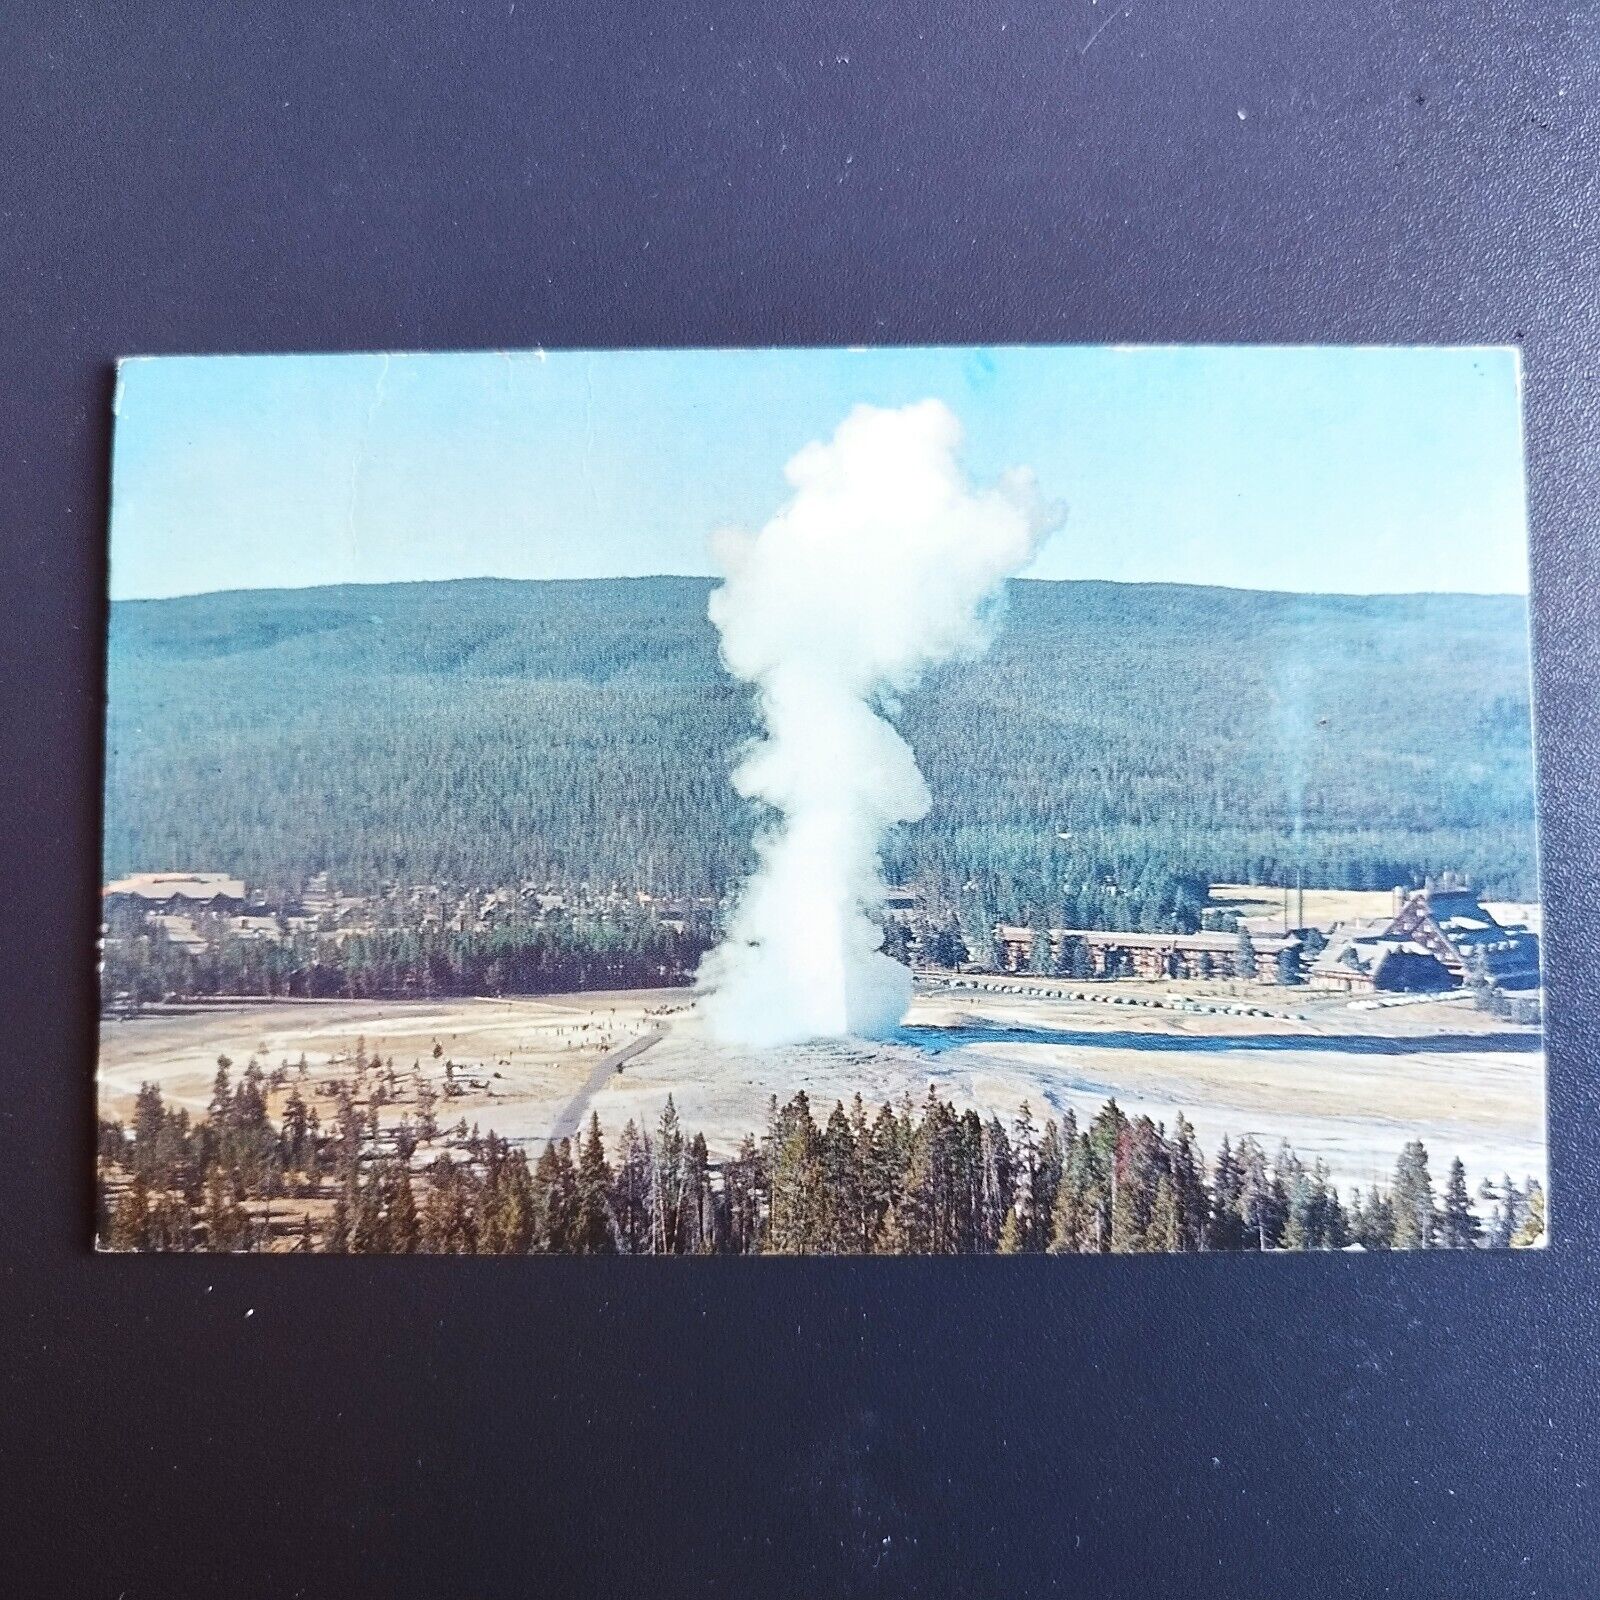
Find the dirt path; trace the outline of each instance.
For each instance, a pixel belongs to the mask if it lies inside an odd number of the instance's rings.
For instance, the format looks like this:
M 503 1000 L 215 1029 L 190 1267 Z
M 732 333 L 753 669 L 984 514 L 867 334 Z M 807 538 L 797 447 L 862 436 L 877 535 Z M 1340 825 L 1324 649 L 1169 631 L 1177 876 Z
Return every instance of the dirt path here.
M 590 1102 L 615 1072 L 620 1071 L 624 1064 L 642 1054 L 666 1036 L 667 1028 L 657 1027 L 642 1036 L 603 1055 L 597 1062 L 584 1083 L 560 1111 L 554 1121 L 550 1138 L 577 1138 Z

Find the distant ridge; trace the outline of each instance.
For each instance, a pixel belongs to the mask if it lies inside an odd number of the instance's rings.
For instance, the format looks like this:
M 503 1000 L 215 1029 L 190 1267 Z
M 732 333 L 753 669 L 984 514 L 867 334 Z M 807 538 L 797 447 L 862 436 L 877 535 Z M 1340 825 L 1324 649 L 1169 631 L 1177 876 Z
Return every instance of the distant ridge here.
M 113 608 L 239 597 L 364 593 L 369 591 L 478 586 L 571 586 L 606 583 L 627 584 L 677 583 L 700 584 L 709 588 L 720 581 L 715 575 L 665 573 L 573 578 L 516 578 L 488 574 L 438 579 L 401 579 L 366 582 L 212 590 L 168 596 L 120 597 L 111 600 Z M 1334 590 L 1320 591 L 1278 590 L 1160 580 L 1048 579 L 1022 577 L 1011 580 L 1014 585 L 1093 587 L 1135 590 L 1197 590 L 1278 598 L 1418 599 L 1422 600 L 1452 598 L 1509 600 L 1527 606 L 1526 594 L 1508 591 L 1404 591 L 1369 593 Z
M 745 862 L 754 819 L 728 786 L 729 754 L 751 731 L 748 696 L 722 672 L 704 606 L 713 578 L 664 576 L 576 580 L 465 579 L 224 593 L 112 603 L 105 865 L 114 874 L 180 861 L 257 880 L 294 880 L 324 868 L 355 881 L 405 879 L 598 881 L 715 894 Z M 1526 604 L 1523 595 L 1315 595 L 1170 584 L 1020 580 L 989 656 L 936 674 L 901 711 L 936 800 L 932 816 L 897 839 L 886 866 L 891 876 L 984 895 L 1016 917 L 1070 883 L 1113 876 L 1271 881 L 1291 867 L 1328 886 L 1385 887 L 1429 870 L 1465 871 L 1491 893 L 1525 899 L 1535 892 Z

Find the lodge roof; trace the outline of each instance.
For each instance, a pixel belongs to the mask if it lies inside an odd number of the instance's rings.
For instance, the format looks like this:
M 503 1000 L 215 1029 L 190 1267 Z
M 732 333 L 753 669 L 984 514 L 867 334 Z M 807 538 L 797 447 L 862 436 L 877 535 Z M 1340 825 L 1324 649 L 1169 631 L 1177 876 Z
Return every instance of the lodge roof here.
M 242 879 L 214 873 L 137 873 L 107 884 L 102 891 L 105 897 L 124 895 L 155 902 L 162 902 L 178 897 L 199 901 L 221 898 L 244 900 L 247 887 Z
M 1124 948 L 1169 949 L 1196 952 L 1233 953 L 1238 948 L 1237 934 L 1205 932 L 1189 933 L 1144 933 L 1099 929 L 1052 928 L 1049 932 L 1053 942 L 1073 937 L 1097 944 L 1113 944 Z M 1295 935 L 1252 935 L 1252 944 L 1259 954 L 1275 954 L 1286 948 L 1299 949 L 1301 942 Z M 1030 942 L 1037 930 L 1015 925 L 999 925 L 996 936 L 1009 943 Z
M 1423 913 L 1464 966 L 1469 960 L 1491 980 L 1502 982 L 1511 978 L 1538 978 L 1537 939 L 1525 929 L 1503 926 L 1472 891 L 1455 889 L 1422 889 L 1412 896 L 1391 923 L 1391 931 L 1414 910 Z
M 1398 955 L 1432 957 L 1432 952 L 1425 946 L 1415 941 L 1392 937 L 1382 933 L 1363 932 L 1355 935 L 1343 935 L 1330 942 L 1314 961 L 1310 969 L 1313 975 L 1347 972 L 1351 971 L 1376 976 L 1391 957 Z
M 1392 918 L 1353 920 L 1342 925 L 1311 967 L 1312 977 L 1356 972 L 1376 978 L 1386 962 L 1395 956 L 1441 956 L 1426 940 L 1441 939 L 1464 968 L 1469 960 L 1494 982 L 1537 978 L 1537 940 L 1525 929 L 1504 927 L 1482 904 L 1475 892 L 1453 888 L 1416 890 Z
M 1425 902 L 1435 919 L 1441 921 L 1459 917 L 1471 920 L 1486 920 L 1491 924 L 1495 923 L 1494 917 L 1483 905 L 1476 892 L 1462 889 L 1425 889 L 1416 892 Z

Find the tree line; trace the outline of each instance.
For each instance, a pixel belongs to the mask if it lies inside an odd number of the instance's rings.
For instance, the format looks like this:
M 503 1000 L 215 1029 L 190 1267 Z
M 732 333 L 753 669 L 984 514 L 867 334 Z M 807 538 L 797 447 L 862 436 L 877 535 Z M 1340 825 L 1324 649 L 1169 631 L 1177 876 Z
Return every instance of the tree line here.
M 1468 875 L 1490 898 L 1530 899 L 1536 892 L 1525 604 L 1512 596 L 1278 596 L 1158 585 L 1019 583 L 988 655 L 932 673 L 897 713 L 935 798 L 929 816 L 887 841 L 889 880 L 918 885 L 947 910 L 975 900 L 979 920 L 1020 922 L 1039 911 L 1058 925 L 1187 931 L 1212 881 L 1387 889 L 1448 870 Z M 111 618 L 105 847 L 107 873 L 178 866 L 231 871 L 290 894 L 323 869 L 358 892 L 392 881 L 621 886 L 662 895 L 721 896 L 747 871 L 760 814 L 732 791 L 730 765 L 755 728 L 749 694 L 721 672 L 701 579 L 560 584 L 400 585 L 118 603 Z
M 1172 1130 L 1108 1102 L 1081 1127 L 1073 1111 L 1039 1120 L 1026 1102 L 1009 1124 L 928 1094 L 921 1106 L 838 1102 L 820 1123 L 803 1091 L 770 1106 L 763 1131 L 746 1135 L 731 1158 L 713 1162 L 704 1135 L 686 1131 L 670 1095 L 653 1129 L 628 1122 L 609 1151 L 596 1114 L 581 1138 L 551 1140 L 531 1163 L 524 1149 L 460 1123 L 441 1133 L 430 1097 L 417 1120 L 384 1127 L 381 1069 L 365 1106 L 348 1083 L 337 1085 L 337 1109 L 324 1126 L 295 1082 L 276 1121 L 267 1111 L 275 1083 L 253 1062 L 235 1089 L 224 1057 L 205 1118 L 167 1107 L 156 1085 L 142 1086 L 130 1126 L 103 1119 L 99 1139 L 99 1232 L 111 1250 L 243 1250 L 284 1247 L 320 1253 L 583 1254 L 981 1254 L 1465 1248 L 1537 1245 L 1545 1233 L 1545 1198 L 1538 1180 L 1480 1185 L 1476 1209 L 1459 1157 L 1437 1188 L 1422 1141 L 1406 1143 L 1388 1183 L 1340 1195 L 1320 1159 L 1306 1164 L 1286 1142 L 1270 1154 L 1255 1138 L 1224 1139 L 1208 1163 L 1181 1115 Z

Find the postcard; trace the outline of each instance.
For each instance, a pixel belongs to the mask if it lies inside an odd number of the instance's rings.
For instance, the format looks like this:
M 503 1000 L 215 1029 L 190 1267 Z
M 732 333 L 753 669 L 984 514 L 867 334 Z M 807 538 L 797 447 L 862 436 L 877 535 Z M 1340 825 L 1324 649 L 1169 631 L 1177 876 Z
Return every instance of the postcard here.
M 1268 1253 L 1542 1246 L 1549 1228 L 1519 360 L 1511 349 L 1075 346 L 174 357 L 125 360 L 116 381 L 101 948 L 97 1242 L 109 1251 L 678 1255 Z

